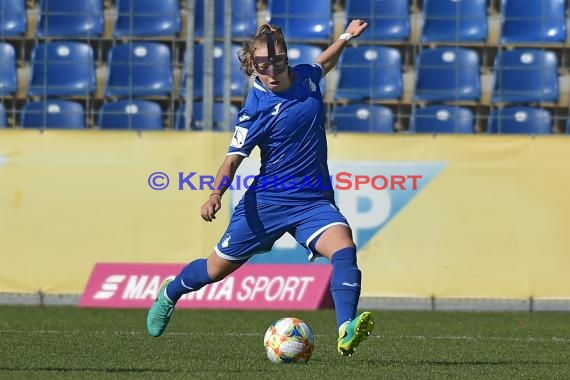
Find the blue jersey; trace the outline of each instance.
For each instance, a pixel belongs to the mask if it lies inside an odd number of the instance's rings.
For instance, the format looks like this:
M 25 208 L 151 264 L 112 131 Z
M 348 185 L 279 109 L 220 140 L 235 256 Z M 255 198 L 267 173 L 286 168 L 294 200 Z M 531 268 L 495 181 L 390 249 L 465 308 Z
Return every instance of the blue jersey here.
M 257 78 L 247 97 L 245 105 L 238 115 L 238 120 L 228 153 L 249 156 L 255 146 L 259 146 L 261 154 L 261 165 L 260 172 L 251 185 L 246 195 L 254 196 L 259 201 L 280 204 L 293 204 L 321 199 L 333 200 L 333 194 L 327 162 L 327 146 L 325 128 L 325 110 L 319 85 L 323 70 L 319 64 L 304 64 L 293 67 L 295 79 L 284 93 L 272 93 Z

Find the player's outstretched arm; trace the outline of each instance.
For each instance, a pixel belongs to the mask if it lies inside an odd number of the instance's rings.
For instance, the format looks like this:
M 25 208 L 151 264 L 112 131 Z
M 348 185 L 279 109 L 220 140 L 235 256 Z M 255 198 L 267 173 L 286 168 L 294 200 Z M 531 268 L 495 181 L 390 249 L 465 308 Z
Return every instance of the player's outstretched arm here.
M 316 62 L 322 65 L 324 70 L 323 75 L 324 76 L 333 68 L 335 67 L 342 52 L 351 38 L 356 38 L 366 29 L 368 25 L 365 21 L 358 19 L 351 21 L 343 34 L 341 34 L 340 38 L 331 45 L 317 57 Z
M 214 183 L 214 189 L 205 203 L 201 206 L 201 217 L 206 221 L 210 222 L 215 219 L 215 215 L 221 207 L 221 198 L 233 180 L 236 172 L 244 158 L 245 157 L 237 154 L 227 155 L 225 159 L 220 166 L 217 173 Z

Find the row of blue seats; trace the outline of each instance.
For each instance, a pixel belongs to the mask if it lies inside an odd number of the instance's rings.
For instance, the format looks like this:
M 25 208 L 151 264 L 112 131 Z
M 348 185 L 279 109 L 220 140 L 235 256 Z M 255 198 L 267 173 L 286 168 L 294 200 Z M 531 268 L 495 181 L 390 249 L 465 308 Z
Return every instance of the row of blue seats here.
M 566 14 L 567 0 L 499 0 L 501 25 L 500 32 L 500 42 L 506 44 L 528 44 L 546 43 L 563 44 L 567 39 L 567 25 Z M 425 43 L 448 42 L 487 42 L 489 32 L 487 0 L 423 0 L 420 40 Z M 408 40 L 411 36 L 411 28 L 409 20 L 409 2 L 405 0 L 346 0 L 346 11 L 348 19 L 361 18 L 372 21 L 370 29 L 363 38 L 373 41 L 392 40 Z
M 478 102 L 481 98 L 480 60 L 476 51 L 468 48 L 450 47 L 441 47 L 421 51 L 417 56 L 414 65 L 416 72 L 414 95 L 415 101 L 471 101 Z M 509 103 L 554 102 L 559 99 L 560 92 L 558 82 L 558 60 L 556 54 L 547 50 L 521 48 L 512 50 L 502 50 L 495 56 L 494 70 L 493 101 Z M 380 46 L 361 47 L 345 49 L 339 63 L 339 79 L 335 99 L 345 99 L 358 100 L 364 97 L 372 99 L 400 99 L 403 94 L 402 59 L 398 49 Z
M 108 97 L 139 96 L 169 96 L 173 90 L 173 67 L 179 64 L 173 61 L 169 46 L 161 43 L 139 41 L 117 44 L 110 49 L 108 60 L 108 75 L 105 87 L 104 95 Z M 27 92 L 27 96 L 90 96 L 96 91 L 95 65 L 92 47 L 86 43 L 75 41 L 59 41 L 35 45 L 32 50 L 30 63 L 31 71 Z M 18 90 L 19 85 L 14 47 L 8 43 L 0 42 L 0 96 L 13 96 Z M 241 46 L 232 44 L 231 96 L 243 96 L 248 86 L 247 78 L 241 73 L 237 53 Z M 193 97 L 201 97 L 203 93 L 203 68 L 204 46 L 198 44 L 194 46 Z M 312 46 L 297 46 L 292 44 L 289 49 L 290 63 L 294 65 L 305 59 L 312 63 L 323 49 Z M 217 78 L 223 78 L 223 44 L 217 44 L 214 49 L 214 72 Z M 219 97 L 223 96 L 223 81 L 217 80 L 214 84 L 214 94 Z M 186 56 L 183 69 L 181 84 L 181 95 L 185 97 L 186 81 Z
M 501 11 L 502 18 L 501 39 L 502 43 L 562 43 L 566 41 L 566 0 L 501 0 Z M 488 39 L 487 0 L 423 0 L 421 38 L 423 42 L 482 42 Z M 40 15 L 37 33 L 38 37 L 101 37 L 104 29 L 103 0 L 40 0 Z M 117 0 L 113 37 L 157 36 L 174 35 L 181 31 L 180 5 L 178 0 Z M 332 0 L 268 0 L 267 21 L 282 27 L 288 38 L 330 41 L 333 31 Z M 370 30 L 361 37 L 360 41 L 407 40 L 411 37 L 410 16 L 410 0 L 346 0 L 345 9 L 347 22 L 356 17 L 370 22 Z M 0 0 L 0 32 L 5 36 L 25 34 L 27 26 L 25 0 Z M 245 38 L 254 33 L 257 27 L 256 15 L 258 10 L 255 0 L 232 1 L 232 35 L 236 38 Z M 215 0 L 215 37 L 223 38 L 224 12 L 224 0 Z M 204 36 L 204 0 L 195 0 L 195 36 Z
M 79 1 L 59 0 L 40 0 L 39 7 L 39 15 L 36 36 L 42 38 L 58 37 L 75 38 L 102 38 L 105 27 L 104 0 L 83 0 Z M 179 0 L 116 0 L 116 13 L 113 28 L 113 37 L 121 38 L 126 37 L 148 37 L 173 36 L 181 32 L 181 10 Z M 7 37 L 20 37 L 27 33 L 28 24 L 26 4 L 26 0 L 0 0 L 0 35 Z M 255 17 L 256 5 L 254 0 L 233 1 L 233 23 L 232 28 L 234 35 L 244 37 L 255 31 L 257 26 Z M 204 19 L 200 17 L 195 17 L 195 35 L 204 36 Z M 195 0 L 196 6 L 195 14 L 204 15 L 204 0 Z M 223 0 L 216 0 L 217 10 L 223 9 Z M 223 12 L 217 11 L 217 18 L 223 17 Z
M 104 103 L 98 111 L 98 128 L 105 129 L 163 130 L 164 114 L 161 107 L 158 103 L 146 100 L 135 99 Z M 86 129 L 85 111 L 82 105 L 74 101 L 54 99 L 26 103 L 21 111 L 20 125 L 25 128 L 49 128 Z M 415 133 L 452 133 L 471 134 L 476 132 L 476 123 L 474 113 L 468 108 L 441 104 L 414 109 L 410 119 L 409 131 Z M 332 113 L 332 122 L 334 130 L 344 132 L 395 133 L 395 115 L 389 107 L 370 104 L 351 104 L 343 106 L 336 106 Z M 492 133 L 515 134 L 553 134 L 553 118 L 550 111 L 539 108 L 518 106 L 493 109 L 489 115 L 487 131 Z M 237 108 L 232 105 L 229 117 L 232 123 L 225 123 L 223 104 L 218 102 L 214 104 L 214 131 L 229 131 L 228 125 L 234 125 Z M 195 130 L 202 130 L 202 103 L 196 102 L 193 106 L 193 121 L 190 127 Z M 175 130 L 184 130 L 186 126 L 184 103 L 176 111 Z M 0 127 L 6 127 L 6 110 L 0 104 Z M 570 117 L 567 118 L 567 133 L 570 133 Z
M 168 119 L 168 113 L 163 111 L 162 107 L 158 102 L 140 99 L 131 99 L 105 103 L 98 109 L 98 128 L 105 129 L 163 130 L 164 119 Z M 49 99 L 45 100 L 27 102 L 21 109 L 16 111 L 19 115 L 19 125 L 24 128 L 71 129 L 85 129 L 87 125 L 85 107 L 80 103 L 72 100 L 60 99 Z M 199 102 L 193 102 L 193 119 L 191 123 L 191 130 L 203 130 L 203 105 Z M 215 102 L 213 112 L 215 130 L 229 130 L 227 125 L 223 125 L 223 103 Z M 180 104 L 176 112 L 174 129 L 181 130 L 186 129 L 184 104 Z M 7 110 L 0 102 L 0 128 L 8 127 L 7 118 Z M 231 106 L 231 120 L 237 113 L 236 106 Z
M 110 49 L 108 61 L 108 76 L 104 95 L 110 97 L 135 96 L 169 96 L 173 90 L 173 63 L 170 48 L 165 44 L 153 42 L 132 42 L 115 45 Z M 93 57 L 93 50 L 90 45 L 76 41 L 59 41 L 34 46 L 31 56 L 31 72 L 27 92 L 27 96 L 90 96 L 96 91 L 95 63 Z M 14 47 L 7 43 L 0 43 L 0 95 L 5 96 L 14 95 L 19 89 Z M 202 64 L 204 46 L 195 44 L 194 60 L 195 64 L 194 77 L 194 97 L 202 96 L 202 87 L 203 69 Z M 232 95 L 242 95 L 248 81 L 239 71 L 239 62 L 234 62 L 232 78 Z M 217 73 L 223 73 L 223 49 L 219 45 L 215 51 L 215 69 Z M 216 95 L 221 97 L 223 81 L 216 81 Z M 237 61 L 237 46 L 233 46 L 234 61 Z
M 477 132 L 477 122 L 476 117 L 470 109 L 465 107 L 442 104 L 436 104 L 423 107 L 415 108 L 410 116 L 408 131 L 414 133 L 472 134 Z M 493 108 L 487 118 L 487 132 L 491 133 L 512 134 L 550 134 L 554 132 L 555 123 L 551 113 L 548 109 L 525 106 L 512 106 L 501 108 Z M 333 109 L 332 120 L 335 130 L 346 132 L 395 133 L 395 120 L 396 116 L 389 107 L 370 104 L 351 104 L 344 106 L 338 106 Z M 570 114 L 567 123 L 566 131 L 570 134 Z
M 566 0 L 500 0 L 501 31 L 501 43 L 562 43 L 567 40 L 565 9 L 566 11 Z M 421 15 L 422 19 L 420 37 L 422 42 L 428 43 L 437 42 L 487 42 L 489 32 L 487 0 L 423 0 Z M 370 20 L 370 29 L 362 38 L 371 41 L 394 40 L 408 40 L 411 36 L 410 16 L 409 12 L 410 2 L 406 0 L 346 0 L 346 13 L 348 19 L 359 18 Z
M 173 90 L 173 65 L 169 46 L 154 42 L 130 42 L 113 46 L 109 54 L 109 73 L 104 94 L 109 97 L 136 96 L 170 96 Z M 442 47 L 420 51 L 415 62 L 416 74 L 415 101 L 479 101 L 481 96 L 480 65 L 478 53 L 468 48 Z M 31 96 L 83 96 L 94 94 L 96 82 L 92 48 L 87 44 L 79 42 L 53 42 L 34 46 L 32 53 L 30 81 L 27 94 Z M 339 62 L 339 79 L 334 99 L 339 100 L 355 100 L 370 99 L 375 100 L 400 99 L 404 92 L 401 54 L 398 49 L 382 46 L 357 46 L 346 49 Z M 547 50 L 521 48 L 497 53 L 494 67 L 495 79 L 493 91 L 493 102 L 555 102 L 559 99 L 558 62 L 556 54 Z M 18 88 L 14 49 L 10 44 L 0 43 L 0 94 L 4 96 L 14 94 Z M 232 52 L 231 96 L 243 96 L 248 81 L 240 71 L 236 52 L 240 47 L 233 44 Z M 291 65 L 302 62 L 311 63 L 320 52 L 320 48 L 304 45 L 292 45 L 289 52 Z M 202 97 L 203 61 L 203 45 L 195 45 L 194 56 L 194 97 Z M 214 52 L 214 76 L 221 79 L 223 71 L 223 50 L 221 45 L 216 45 Z M 223 81 L 215 80 L 214 96 L 223 96 Z M 181 95 L 185 96 L 186 78 L 184 65 L 181 86 Z M 323 79 L 321 91 L 326 91 L 326 85 Z

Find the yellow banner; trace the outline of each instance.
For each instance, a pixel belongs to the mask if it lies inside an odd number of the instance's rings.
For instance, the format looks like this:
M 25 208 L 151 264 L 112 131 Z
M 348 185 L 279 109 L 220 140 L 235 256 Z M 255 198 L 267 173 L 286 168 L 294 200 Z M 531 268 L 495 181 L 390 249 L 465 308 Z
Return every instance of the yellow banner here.
M 87 131 L 49 131 L 41 134 L 36 131 L 8 131 L 0 133 L 0 157 L 4 156 L 4 164 L 0 166 L 0 250 L 2 257 L 0 272 L 0 292 L 81 293 L 95 262 L 146 262 L 183 263 L 193 258 L 209 254 L 218 236 L 224 231 L 228 216 L 225 208 L 216 223 L 208 224 L 201 222 L 199 209 L 207 194 L 203 191 L 153 191 L 146 182 L 151 172 L 160 171 L 170 173 L 195 171 L 209 174 L 224 155 L 230 137 L 207 134 L 165 133 L 147 133 L 141 136 L 135 133 Z
M 358 160 L 376 159 L 382 161 L 437 161 L 446 163 L 445 167 L 394 219 L 372 238 L 361 253 L 360 260 L 364 278 L 364 293 L 368 296 L 402 296 L 450 298 L 532 298 L 537 299 L 570 298 L 570 282 L 566 273 L 570 263 L 570 236 L 567 231 L 570 224 L 570 141 L 567 137 L 493 136 L 404 136 L 359 139 L 346 137 L 330 140 L 334 158 Z
M 397 193 L 382 199 L 389 204 L 379 208 L 369 207 L 369 214 L 351 209 L 348 200 L 338 203 L 360 235 L 371 234 L 359 253 L 359 261 L 363 274 L 363 296 L 402 296 L 456 298 L 570 298 L 570 281 L 565 268 L 570 267 L 570 201 L 570 140 L 565 136 L 524 136 L 330 135 L 329 140 L 329 159 L 339 167 L 348 163 L 355 168 L 377 162 L 379 166 L 407 164 L 407 171 L 421 170 L 423 163 L 437 163 L 442 167 L 426 185 L 404 200 L 395 212 Z M 0 138 L 0 292 L 81 293 L 96 262 L 183 263 L 209 254 L 227 225 L 230 207 L 224 207 L 216 221 L 210 224 L 201 221 L 199 210 L 209 190 L 178 190 L 178 172 L 214 175 L 225 154 L 231 135 L 211 133 L 138 133 L 130 132 L 1 130 Z M 149 174 L 162 171 L 170 176 L 169 188 L 159 191 L 149 188 Z M 385 212 L 383 224 L 368 223 L 367 219 Z M 155 185 L 164 184 L 164 178 L 156 178 Z M 344 192 L 337 198 L 348 199 Z

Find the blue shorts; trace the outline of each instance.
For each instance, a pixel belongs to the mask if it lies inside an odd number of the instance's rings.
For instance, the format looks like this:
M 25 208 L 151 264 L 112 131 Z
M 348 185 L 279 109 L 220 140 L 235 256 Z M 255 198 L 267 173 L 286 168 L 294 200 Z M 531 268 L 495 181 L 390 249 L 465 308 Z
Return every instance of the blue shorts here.
M 325 230 L 334 225 L 344 225 L 349 227 L 348 222 L 333 202 L 325 199 L 301 205 L 279 205 L 263 203 L 258 203 L 253 200 L 244 197 L 236 207 L 225 234 L 214 248 L 215 252 L 221 257 L 227 260 L 243 262 L 256 254 L 267 252 L 271 250 L 276 240 L 286 233 L 290 233 L 300 244 L 308 250 L 309 260 L 313 261 L 320 255 L 313 250 L 315 242 Z

